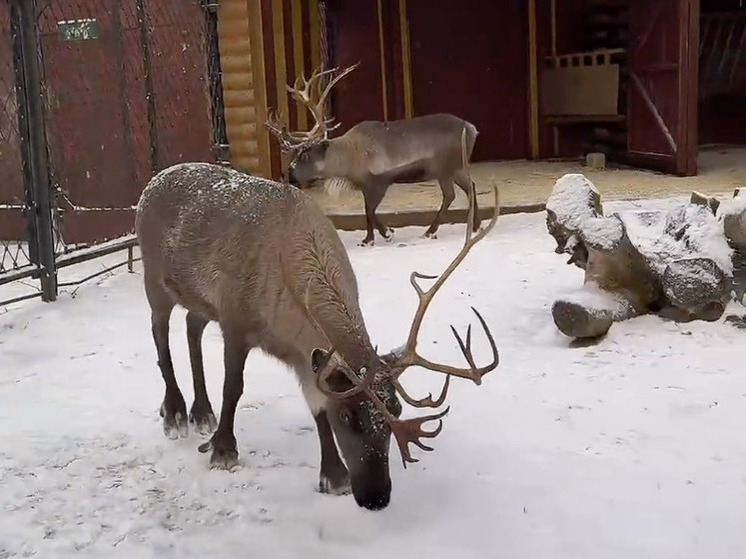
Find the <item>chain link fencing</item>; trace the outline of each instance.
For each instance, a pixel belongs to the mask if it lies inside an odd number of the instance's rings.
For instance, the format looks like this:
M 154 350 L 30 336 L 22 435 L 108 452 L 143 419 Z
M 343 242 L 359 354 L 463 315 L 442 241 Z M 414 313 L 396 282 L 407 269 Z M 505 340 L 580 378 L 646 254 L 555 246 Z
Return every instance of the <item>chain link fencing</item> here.
M 217 30 L 217 2 L 205 0 L 0 0 L 0 269 L 0 286 L 28 277 L 40 280 L 37 293 L 52 301 L 57 293 L 57 269 L 120 246 L 133 245 L 134 208 L 144 185 L 154 173 L 173 164 L 186 161 L 228 161 Z

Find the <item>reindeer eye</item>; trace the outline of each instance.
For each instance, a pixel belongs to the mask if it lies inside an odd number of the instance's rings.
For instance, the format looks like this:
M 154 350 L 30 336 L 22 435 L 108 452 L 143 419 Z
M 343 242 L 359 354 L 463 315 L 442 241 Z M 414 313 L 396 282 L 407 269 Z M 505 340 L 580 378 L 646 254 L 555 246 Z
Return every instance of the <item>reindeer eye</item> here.
M 395 395 L 388 401 L 388 410 L 394 417 L 399 418 L 401 414 L 402 410 L 401 403 Z
M 339 417 L 341 422 L 347 426 L 351 427 L 353 423 L 353 414 L 349 408 L 342 408 L 339 413 Z

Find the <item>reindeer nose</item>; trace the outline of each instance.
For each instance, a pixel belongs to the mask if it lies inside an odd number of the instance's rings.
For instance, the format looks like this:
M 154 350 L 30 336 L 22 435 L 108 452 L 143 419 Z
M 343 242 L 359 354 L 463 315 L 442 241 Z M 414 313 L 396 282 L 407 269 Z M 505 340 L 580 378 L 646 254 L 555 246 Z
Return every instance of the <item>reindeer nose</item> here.
M 390 499 L 390 492 L 385 494 L 374 497 L 370 499 L 358 499 L 356 496 L 356 501 L 359 506 L 367 509 L 373 511 L 377 511 L 381 510 L 385 508 L 389 505 Z
M 390 502 L 391 492 L 391 482 L 389 478 L 382 484 L 375 484 L 355 492 L 355 485 L 353 482 L 353 495 L 358 506 L 374 511 L 382 510 L 388 506 Z

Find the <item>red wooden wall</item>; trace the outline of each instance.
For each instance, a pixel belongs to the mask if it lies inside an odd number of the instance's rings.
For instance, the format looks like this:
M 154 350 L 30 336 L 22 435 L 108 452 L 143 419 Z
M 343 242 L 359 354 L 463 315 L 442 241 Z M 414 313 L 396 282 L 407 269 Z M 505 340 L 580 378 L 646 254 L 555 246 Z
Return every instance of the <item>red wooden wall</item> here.
M 506 0 L 502 2 L 485 2 L 481 0 L 430 0 L 426 2 L 416 0 L 408 3 L 415 115 L 443 112 L 450 112 L 468 120 L 477 126 L 479 134 L 473 157 L 474 161 L 523 158 L 528 156 L 528 79 L 527 3 L 519 0 Z
M 341 68 L 360 62 L 360 66 L 351 74 L 337 84 L 333 94 L 334 115 L 341 124 L 339 130 L 340 134 L 362 120 L 379 120 L 384 118 L 382 95 L 382 81 L 379 34 L 377 23 L 378 14 L 376 0 L 336 0 L 329 3 L 328 19 L 330 26 L 329 32 L 332 54 L 332 64 Z
M 463 0 L 457 3 L 447 0 L 411 0 L 407 3 L 410 34 L 414 116 L 440 112 L 451 112 L 474 123 L 480 131 L 473 160 L 515 159 L 528 156 L 528 82 L 527 3 L 521 0 L 507 0 L 489 3 L 478 0 Z M 335 0 L 329 3 L 330 36 L 334 64 L 342 67 L 360 61 L 360 67 L 340 84 L 334 94 L 334 113 L 343 124 L 340 133 L 362 120 L 384 118 L 377 0 Z M 386 95 L 389 119 L 404 118 L 404 102 L 400 28 L 397 1 L 383 1 L 383 11 L 386 76 Z

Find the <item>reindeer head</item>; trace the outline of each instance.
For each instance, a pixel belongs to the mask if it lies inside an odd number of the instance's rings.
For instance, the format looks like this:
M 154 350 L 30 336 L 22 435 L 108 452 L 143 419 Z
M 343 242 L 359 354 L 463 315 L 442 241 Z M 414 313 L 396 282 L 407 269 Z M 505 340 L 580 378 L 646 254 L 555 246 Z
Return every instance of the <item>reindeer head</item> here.
M 483 239 L 496 223 L 499 213 L 498 191 L 495 186 L 495 212 L 488 226 L 474 235 L 469 224 L 473 223 L 474 204 L 471 202 L 465 242 L 461 250 L 440 276 L 428 276 L 414 271 L 410 277 L 410 282 L 418 296 L 419 302 L 405 345 L 401 348 L 383 356 L 378 356 L 366 366 L 353 371 L 336 351 L 314 350 L 312 360 L 318 388 L 328 396 L 327 412 L 341 450 L 350 470 L 353 495 L 360 506 L 372 509 L 384 508 L 389 502 L 391 487 L 388 458 L 390 436 L 394 434 L 405 469 L 408 462 L 418 462 L 411 454 L 409 445 L 413 444 L 426 451 L 433 450 L 420 439 L 435 438 L 442 430 L 442 418 L 448 413 L 449 407 L 441 412 L 408 419 L 400 419 L 401 405 L 397 396 L 415 408 L 440 408 L 446 400 L 451 376 L 468 379 L 479 385 L 483 376 L 498 367 L 499 357 L 494 339 L 484 319 L 476 309 L 472 308 L 488 339 L 492 353 L 492 361 L 487 366 L 477 367 L 471 349 L 471 325 L 467 330 L 465 338 L 461 337 L 452 325 L 451 330 L 468 364 L 466 369 L 429 361 L 417 353 L 417 337 L 426 312 L 434 296 L 476 243 Z M 431 394 L 419 400 L 407 394 L 399 380 L 402 374 L 413 365 L 446 375 L 442 390 L 435 400 Z M 423 424 L 429 421 L 438 421 L 439 425 L 432 431 L 423 430 Z M 418 280 L 435 280 L 429 289 L 423 289 Z M 472 182 L 470 199 L 477 195 Z
M 300 75 L 293 87 L 285 85 L 291 97 L 302 107 L 306 108 L 314 119 L 314 126 L 307 132 L 290 132 L 286 124 L 281 122 L 277 116 L 271 114 L 264 125 L 277 139 L 281 147 L 283 160 L 283 170 L 286 179 L 289 183 L 302 188 L 319 179 L 326 178 L 324 164 L 330 133 L 340 125 L 332 125 L 333 119 L 326 116 L 324 108 L 333 86 L 360 64 L 355 64 L 338 73 L 338 68 L 314 72 L 309 80 Z M 321 89 L 326 77 L 331 77 L 325 87 Z

